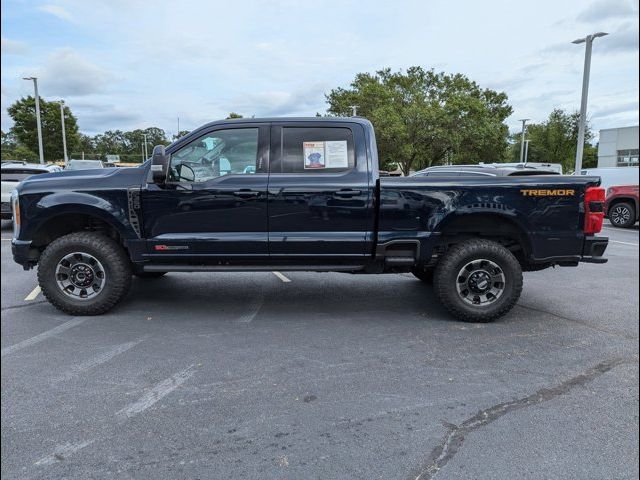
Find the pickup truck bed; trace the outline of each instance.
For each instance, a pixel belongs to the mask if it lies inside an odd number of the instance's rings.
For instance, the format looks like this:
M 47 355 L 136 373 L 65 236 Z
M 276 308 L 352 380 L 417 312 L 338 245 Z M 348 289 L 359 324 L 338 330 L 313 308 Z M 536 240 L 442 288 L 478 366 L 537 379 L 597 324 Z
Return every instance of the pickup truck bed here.
M 131 274 L 150 279 L 172 271 L 315 270 L 360 273 L 413 272 L 419 279 L 433 283 L 440 298 L 453 314 L 464 320 L 490 321 L 507 312 L 517 300 L 522 284 L 522 271 L 539 270 L 553 265 L 576 266 L 580 262 L 603 263 L 608 239 L 596 236 L 602 225 L 604 195 L 597 177 L 567 176 L 412 178 L 379 177 L 373 125 L 361 118 L 249 119 L 209 123 L 166 148 L 156 147 L 153 158 L 140 167 L 67 172 L 39 176 L 21 183 L 12 201 L 17 220 L 13 243 L 14 259 L 28 269 L 38 264 L 42 291 L 56 307 L 73 314 L 98 314 L 110 309 L 126 292 Z

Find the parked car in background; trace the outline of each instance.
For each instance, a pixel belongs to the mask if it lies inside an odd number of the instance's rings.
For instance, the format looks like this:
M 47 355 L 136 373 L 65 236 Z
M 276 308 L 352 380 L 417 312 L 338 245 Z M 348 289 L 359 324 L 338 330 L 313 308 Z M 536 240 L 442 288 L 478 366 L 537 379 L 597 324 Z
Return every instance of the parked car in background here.
M 640 209 L 639 206 L 639 186 L 637 185 L 621 185 L 609 187 L 607 193 L 605 204 L 605 212 L 613 226 L 624 228 L 630 228 L 638 221 Z
M 622 185 L 639 185 L 639 167 L 607 167 L 603 168 L 581 169 L 580 175 L 595 176 L 599 176 L 601 179 L 601 186 L 606 189 L 613 186 Z
M 11 200 L 11 193 L 21 181 L 33 175 L 61 171 L 61 167 L 54 165 L 31 164 L 23 161 L 3 161 L 1 167 L 1 218 L 4 220 L 10 220 L 12 217 Z
M 486 165 L 460 165 L 438 166 L 431 167 L 418 171 L 411 175 L 413 177 L 422 177 L 426 176 L 433 177 L 447 177 L 454 176 L 477 177 L 521 176 L 538 175 L 558 175 L 558 172 L 554 170 L 544 170 L 537 168 L 531 168 L 524 166 L 501 166 L 484 164 Z
M 105 168 L 103 162 L 99 160 L 69 160 L 65 170 L 79 170 L 98 169 Z
M 564 174 L 562 164 L 558 163 L 538 162 L 528 162 L 524 163 L 516 162 L 510 162 L 508 163 L 480 163 L 480 165 L 490 165 L 498 167 L 514 167 L 521 168 L 524 166 L 531 169 L 551 170 L 561 175 Z

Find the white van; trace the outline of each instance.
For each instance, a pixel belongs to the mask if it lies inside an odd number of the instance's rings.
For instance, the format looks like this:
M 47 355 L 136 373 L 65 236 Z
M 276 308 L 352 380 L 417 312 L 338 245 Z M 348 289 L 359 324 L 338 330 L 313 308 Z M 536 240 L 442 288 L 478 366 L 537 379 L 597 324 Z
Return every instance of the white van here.
M 601 177 L 601 186 L 606 189 L 612 186 L 623 185 L 639 185 L 639 167 L 608 167 L 604 168 L 597 168 L 581 169 L 581 175 L 596 176 Z

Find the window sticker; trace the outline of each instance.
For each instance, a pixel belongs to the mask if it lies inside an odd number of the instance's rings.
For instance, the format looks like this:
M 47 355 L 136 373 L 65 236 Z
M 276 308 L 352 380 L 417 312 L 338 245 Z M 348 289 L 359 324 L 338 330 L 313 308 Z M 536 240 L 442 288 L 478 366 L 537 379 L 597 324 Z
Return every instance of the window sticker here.
M 304 169 L 321 169 L 326 168 L 325 159 L 325 142 L 303 142 L 304 162 Z
M 339 141 L 325 141 L 325 148 L 326 168 L 348 168 L 348 159 L 347 140 L 341 140 Z

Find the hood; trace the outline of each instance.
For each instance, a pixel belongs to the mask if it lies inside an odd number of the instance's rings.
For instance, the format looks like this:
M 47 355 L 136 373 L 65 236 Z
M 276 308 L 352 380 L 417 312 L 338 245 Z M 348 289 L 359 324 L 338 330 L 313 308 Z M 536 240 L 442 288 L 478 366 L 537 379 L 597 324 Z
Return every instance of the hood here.
M 147 171 L 146 164 L 139 167 L 120 167 L 65 171 L 35 175 L 28 178 L 21 182 L 17 188 L 20 194 L 66 190 L 73 191 L 84 191 L 102 189 L 127 188 L 134 186 L 140 186 L 146 177 Z

